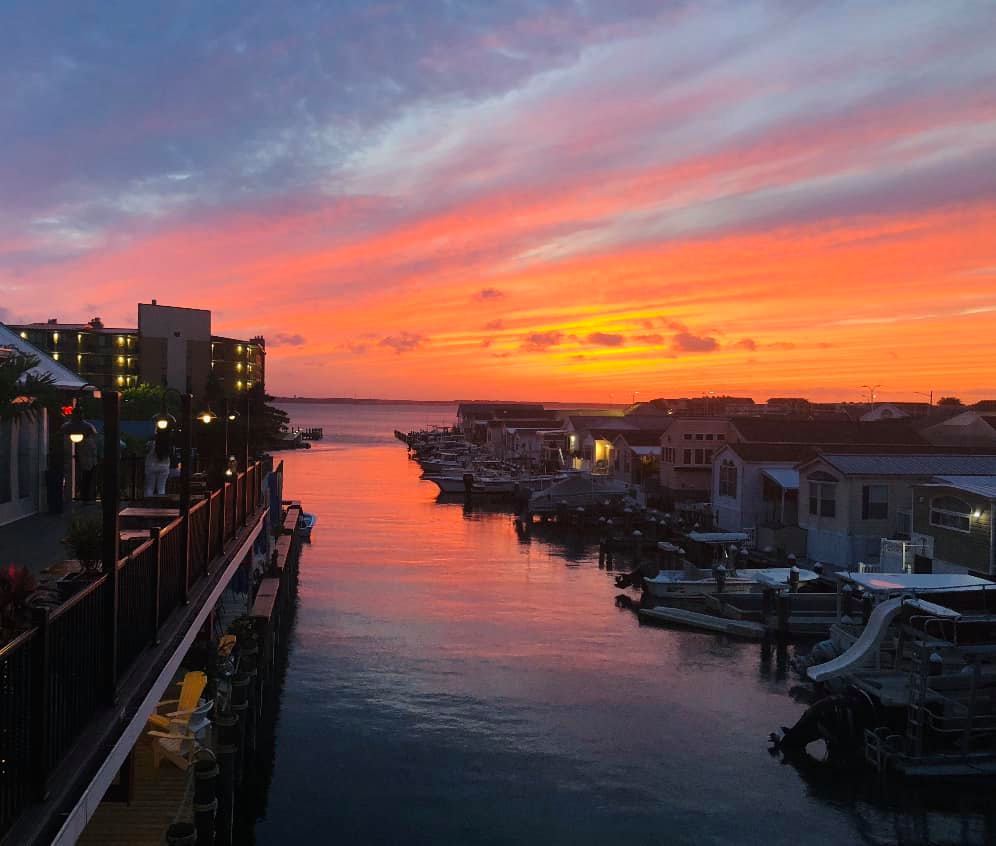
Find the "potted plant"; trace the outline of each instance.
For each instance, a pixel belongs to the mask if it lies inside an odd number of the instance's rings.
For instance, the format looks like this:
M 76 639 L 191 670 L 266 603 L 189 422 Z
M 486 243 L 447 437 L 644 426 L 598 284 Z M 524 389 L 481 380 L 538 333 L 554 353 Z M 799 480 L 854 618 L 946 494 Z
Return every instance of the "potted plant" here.
M 73 519 L 67 533 L 62 542 L 73 558 L 79 561 L 81 570 L 77 573 L 71 574 L 60 579 L 58 584 L 61 594 L 73 595 L 85 582 L 95 577 L 99 573 L 103 550 L 102 519 L 98 516 L 78 516 Z

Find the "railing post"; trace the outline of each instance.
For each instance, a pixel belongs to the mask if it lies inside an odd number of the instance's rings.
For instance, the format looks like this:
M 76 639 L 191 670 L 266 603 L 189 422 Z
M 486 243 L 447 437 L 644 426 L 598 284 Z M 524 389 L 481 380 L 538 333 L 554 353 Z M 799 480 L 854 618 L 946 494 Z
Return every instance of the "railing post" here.
M 31 692 L 32 702 L 30 732 L 30 743 L 35 799 L 43 802 L 48 796 L 48 763 L 50 755 L 49 748 L 49 710 L 50 644 L 49 609 L 35 609 L 33 613 L 33 623 L 37 629 L 32 645 Z
M 119 551 L 119 520 L 118 515 L 120 498 L 119 479 L 120 439 L 119 423 L 120 415 L 120 393 L 116 391 L 104 391 L 102 397 L 104 424 L 104 446 L 102 500 L 102 568 L 107 577 L 104 589 L 107 593 L 105 604 L 105 646 L 107 658 L 107 673 L 103 686 L 104 699 L 111 704 L 116 700 L 117 677 L 119 580 L 117 563 Z
M 192 407 L 192 395 L 185 392 L 182 396 L 183 433 L 181 445 L 181 493 L 180 497 L 181 537 L 181 547 L 183 582 L 182 601 L 184 605 L 189 604 L 190 572 L 190 506 L 191 500 L 190 487 L 191 483 L 192 437 L 193 420 Z
M 159 631 L 161 620 L 161 594 L 162 572 L 161 547 L 161 527 L 153 527 L 151 531 L 155 565 L 153 581 L 153 626 L 152 641 L 154 645 L 159 645 Z

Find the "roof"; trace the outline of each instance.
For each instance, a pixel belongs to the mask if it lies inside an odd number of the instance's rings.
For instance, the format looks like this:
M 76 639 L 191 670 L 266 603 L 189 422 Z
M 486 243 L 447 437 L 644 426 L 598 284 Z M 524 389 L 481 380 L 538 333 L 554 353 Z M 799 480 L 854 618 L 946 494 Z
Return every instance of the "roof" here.
M 599 429 L 588 429 L 588 436 L 595 440 L 601 440 L 612 441 L 620 434 L 619 430 L 598 428 Z
M 789 443 L 814 445 L 887 444 L 921 445 L 927 442 L 912 429 L 910 422 L 904 419 L 873 421 L 863 423 L 847 420 L 799 419 L 772 417 L 735 417 L 730 421 L 745 441 L 757 443 Z
M 973 476 L 987 476 L 996 475 L 996 455 L 918 454 L 835 454 L 821 452 L 817 457 L 844 475 L 869 476 L 915 476 L 930 477 L 940 475 Z
M 83 379 L 46 353 L 40 350 L 3 324 L 0 324 L 0 347 L 14 348 L 19 354 L 33 356 L 38 359 L 39 364 L 28 372 L 38 376 L 47 375 L 53 379 L 55 387 L 62 390 L 77 390 L 87 384 Z
M 651 446 L 661 448 L 660 440 L 664 430 L 654 429 L 640 429 L 629 431 L 622 431 L 617 434 L 615 440 L 624 440 L 629 447 L 636 447 Z
M 37 330 L 57 332 L 89 332 L 105 334 L 137 334 L 138 329 L 133 327 L 109 327 L 103 326 L 95 327 L 89 323 L 59 323 L 35 322 L 33 323 L 12 325 L 7 327 L 18 331 L 25 330 Z
M 945 485 L 975 495 L 991 499 L 996 499 L 996 475 L 977 476 L 951 475 L 935 476 L 932 483 Z
M 814 448 L 807 444 L 754 443 L 735 442 L 725 444 L 730 449 L 734 451 L 743 461 L 758 462 L 779 461 L 796 463 L 811 458 L 814 454 Z
M 799 471 L 793 468 L 783 468 L 785 467 L 773 468 L 762 468 L 762 474 L 772 480 L 782 488 L 786 490 L 798 490 L 799 486 Z
M 564 419 L 564 426 L 571 425 L 577 432 L 593 427 L 606 428 L 627 429 L 635 428 L 635 424 L 628 422 L 619 414 L 611 415 L 591 415 L 569 414 Z
M 647 445 L 645 446 L 631 446 L 630 449 L 633 454 L 640 456 L 659 456 L 661 453 L 661 446 L 651 446 Z

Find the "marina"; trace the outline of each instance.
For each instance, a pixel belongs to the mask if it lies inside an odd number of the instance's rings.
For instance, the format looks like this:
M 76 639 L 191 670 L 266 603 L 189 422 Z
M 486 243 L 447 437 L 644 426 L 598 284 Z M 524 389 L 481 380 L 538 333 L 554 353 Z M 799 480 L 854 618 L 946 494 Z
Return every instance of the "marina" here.
M 372 410 L 309 409 L 336 438 L 284 458 L 296 492 L 320 520 L 310 543 L 302 551 L 301 600 L 282 703 L 274 770 L 265 814 L 255 829 L 258 844 L 305 841 L 331 829 L 356 842 L 395 843 L 400 830 L 408 842 L 498 842 L 601 843 L 612 841 L 698 843 L 744 840 L 738 820 L 757 819 L 757 807 L 777 802 L 778 813 L 764 815 L 756 843 L 836 842 L 985 843 L 994 830 L 986 788 L 934 786 L 927 792 L 901 782 L 880 782 L 869 768 L 843 780 L 816 763 L 782 767 L 769 753 L 766 735 L 779 725 L 794 726 L 808 706 L 795 698 L 803 678 L 791 667 L 819 638 L 754 640 L 679 626 L 642 626 L 637 615 L 615 604 L 617 577 L 631 570 L 630 548 L 614 550 L 612 569 L 599 562 L 600 533 L 538 519 L 526 533 L 517 531 L 514 502 L 440 497 L 392 436 L 399 420 L 411 420 L 406 429 L 453 421 L 449 409 L 396 407 Z M 749 620 L 761 621 L 763 592 L 719 597 Z M 321 784 L 303 784 L 296 774 L 313 766 L 326 774 Z M 317 801 L 331 789 L 340 800 L 332 805 Z M 389 819 L 372 812 L 386 803 L 393 809 Z M 350 498 L 333 493 L 349 479 Z M 825 599 L 808 603 L 827 615 Z M 690 612 L 712 609 L 710 597 Z M 836 593 L 828 614 L 836 620 Z

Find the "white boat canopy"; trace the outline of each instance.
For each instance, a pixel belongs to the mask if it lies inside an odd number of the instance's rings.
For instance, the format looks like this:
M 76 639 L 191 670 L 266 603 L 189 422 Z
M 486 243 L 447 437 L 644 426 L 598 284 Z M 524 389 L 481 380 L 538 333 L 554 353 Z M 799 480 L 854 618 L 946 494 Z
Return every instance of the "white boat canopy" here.
M 996 588 L 996 583 L 972 575 L 951 573 L 943 574 L 871 573 L 846 572 L 837 574 L 839 578 L 857 585 L 870 592 L 877 593 L 891 593 L 903 591 L 940 591 L 977 590 L 984 587 Z

